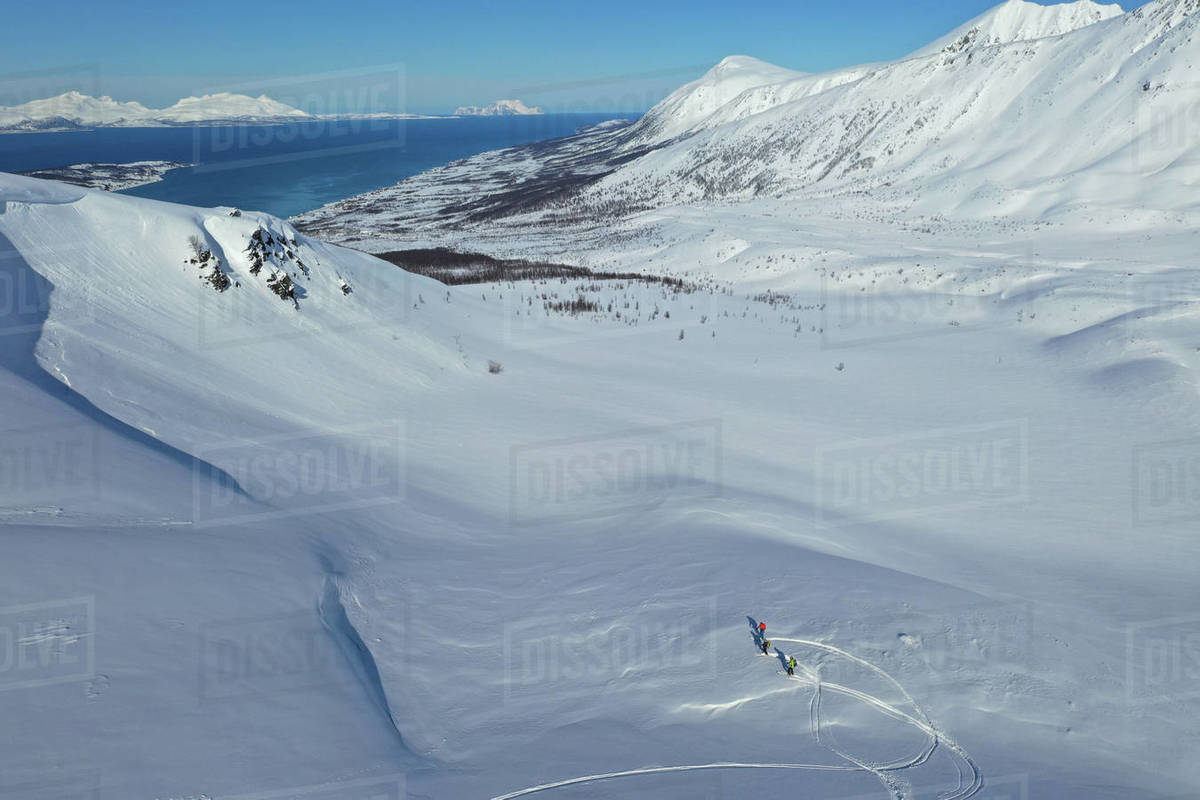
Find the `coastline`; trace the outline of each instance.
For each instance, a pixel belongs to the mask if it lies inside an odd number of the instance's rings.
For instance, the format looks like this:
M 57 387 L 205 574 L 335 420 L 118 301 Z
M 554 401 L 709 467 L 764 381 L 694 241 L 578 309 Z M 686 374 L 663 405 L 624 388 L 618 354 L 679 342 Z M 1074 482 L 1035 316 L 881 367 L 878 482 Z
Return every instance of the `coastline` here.
M 193 168 L 126 183 L 123 176 L 105 174 L 105 181 L 84 184 L 156 199 L 206 207 L 234 206 L 288 217 L 396 184 L 423 172 L 483 153 L 560 138 L 607 121 L 609 114 L 548 114 L 542 115 L 473 118 L 442 116 L 408 120 L 393 117 L 284 124 L 119 126 L 103 126 L 86 135 L 71 136 L 48 131 L 42 136 L 0 138 L 0 171 L 55 179 L 60 176 L 45 172 L 80 165 L 113 165 L 155 160 L 197 165 Z
M 159 182 L 169 173 L 176 170 L 190 167 L 195 165 L 187 162 L 146 160 L 126 163 L 83 163 L 18 173 L 24 176 L 57 181 L 86 188 L 117 192 Z

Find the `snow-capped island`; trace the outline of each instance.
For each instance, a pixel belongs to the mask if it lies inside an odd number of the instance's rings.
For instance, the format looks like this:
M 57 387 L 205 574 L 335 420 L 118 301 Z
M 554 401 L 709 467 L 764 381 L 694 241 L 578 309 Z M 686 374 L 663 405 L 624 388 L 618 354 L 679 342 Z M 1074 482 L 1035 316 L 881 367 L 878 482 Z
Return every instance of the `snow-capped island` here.
M 460 106 L 455 112 L 455 116 L 512 116 L 541 115 L 545 113 L 540 107 L 530 107 L 517 98 L 508 100 L 500 100 L 487 106 Z
M 107 96 L 93 97 L 74 90 L 60 95 L 9 107 L 0 107 L 0 130 L 16 131 L 61 130 L 101 127 L 151 127 L 196 124 L 268 122 L 303 119 L 315 119 L 312 115 L 263 95 L 256 98 L 240 94 L 220 93 L 184 98 L 164 109 L 151 109 L 135 101 L 121 102 Z

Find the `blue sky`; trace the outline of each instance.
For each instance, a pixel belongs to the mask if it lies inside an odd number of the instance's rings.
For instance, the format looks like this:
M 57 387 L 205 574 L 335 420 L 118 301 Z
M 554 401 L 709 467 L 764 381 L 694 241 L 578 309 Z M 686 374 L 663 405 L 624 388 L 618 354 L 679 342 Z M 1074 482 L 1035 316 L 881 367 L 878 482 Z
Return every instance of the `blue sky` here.
M 727 0 L 608 0 L 602 4 L 577 0 L 447 0 L 440 2 L 397 0 L 257 0 L 253 3 L 216 0 L 194 3 L 141 0 L 42 0 L 7 5 L 0 37 L 0 105 L 75 88 L 161 107 L 185 95 L 222 90 L 286 95 L 345 80 L 359 88 L 403 81 L 403 96 L 388 89 L 375 93 L 388 105 L 404 104 L 411 112 L 438 112 L 513 96 L 557 110 L 641 110 L 729 54 L 748 54 L 798 70 L 813 71 L 902 56 L 993 6 L 999 0 L 861 0 L 734 3 Z M 1127 10 L 1144 2 L 1124 2 Z

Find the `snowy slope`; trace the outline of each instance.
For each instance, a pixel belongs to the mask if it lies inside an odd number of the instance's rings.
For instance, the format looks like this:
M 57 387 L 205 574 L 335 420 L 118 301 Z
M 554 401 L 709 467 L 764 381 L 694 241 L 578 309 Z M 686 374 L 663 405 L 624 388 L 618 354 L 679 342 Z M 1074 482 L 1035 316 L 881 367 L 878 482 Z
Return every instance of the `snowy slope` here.
M 125 425 L 103 479 L 147 480 L 155 491 L 83 497 L 20 496 L 8 516 L 110 540 L 105 518 L 168 519 L 182 530 L 165 539 L 76 546 L 77 561 L 3 576 L 11 604 L 91 592 L 106 616 L 95 662 L 106 691 L 52 694 L 60 714 L 44 719 L 44 690 L 23 688 L 0 699 L 23 735 L 5 749 L 44 778 L 52 751 L 78 741 L 79 768 L 99 770 L 106 795 L 235 797 L 402 772 L 412 797 L 518 797 L 525 788 L 617 773 L 554 791 L 601 797 L 745 796 L 780 790 L 824 797 L 1001 796 L 1146 798 L 1193 789 L 1200 780 L 1183 744 L 1198 735 L 1194 700 L 1155 703 L 1123 633 L 1186 614 L 1193 601 L 1197 542 L 1186 523 L 1129 527 L 1131 455 L 1144 443 L 1189 439 L 1200 427 L 1193 314 L 1168 299 L 1188 290 L 1190 260 L 1195 234 L 953 229 L 929 236 L 858 218 L 779 225 L 778 218 L 710 208 L 674 222 L 672 247 L 643 251 L 653 269 L 684 270 L 699 261 L 737 278 L 728 291 L 672 294 L 655 285 L 523 284 L 446 288 L 356 252 L 318 242 L 265 215 L 183 207 L 0 175 L 0 231 L 27 267 L 55 286 L 23 363 Z M 196 677 L 211 630 L 269 643 L 281 624 L 347 641 L 355 658 L 293 677 L 267 656 L 233 685 Z M 897 451 L 920 456 L 963 448 L 988 478 L 899 498 L 870 490 L 848 504 L 840 470 Z M 571 318 L 540 312 L 534 296 L 585 293 L 626 312 Z M 765 618 L 776 646 L 805 665 L 789 683 L 776 660 L 756 656 L 746 617 Z M 133 451 L 134 437 L 203 460 L 181 474 Z M 870 288 L 910 292 L 910 312 L 873 314 Z M 196 235 L 231 282 L 218 292 L 189 244 Z M 9 526 L 27 560 L 50 559 L 35 530 Z M 102 751 L 81 746 L 88 731 L 67 723 L 78 713 L 110 732 Z M 295 304 L 272 293 L 267 280 L 282 269 L 295 278 Z M 652 452 L 612 485 L 602 465 Z M 99 560 L 124 581 L 79 578 L 84 562 Z M 541 490 L 558 463 L 575 464 L 560 492 Z M 250 497 L 210 487 L 219 468 Z M 134 725 L 147 704 L 165 721 Z M 166 726 L 189 708 L 194 724 Z M 154 642 L 177 623 L 181 638 Z M 158 569 L 136 571 L 149 552 Z M 369 459 L 369 480 L 352 466 Z
M 682 133 L 695 130 L 717 111 L 725 108 L 743 94 L 759 87 L 773 87 L 804 75 L 748 56 L 730 56 L 720 62 L 699 79 L 681 87 L 660 102 L 639 121 L 638 127 L 642 137 L 668 140 Z
M 951 47 L 958 53 L 969 47 L 978 48 L 1058 36 L 1125 13 L 1119 4 L 1102 4 L 1087 0 L 1045 5 L 1023 0 L 1008 0 L 918 50 L 909 57 L 918 57 L 934 55 Z
M 1148 798 L 1196 792 L 1197 776 L 1183 741 L 1193 737 L 1197 707 L 1185 643 L 1193 641 L 1196 607 L 1181 588 L 1193 580 L 1195 506 L 1166 478 L 1192 462 L 1200 423 L 1194 260 L 1200 156 L 1189 120 L 1200 103 L 1195 72 L 1200 5 L 1192 0 L 1157 0 L 1131 13 L 1097 20 L 1086 5 L 1048 11 L 1007 3 L 984 17 L 985 41 L 815 76 L 731 77 L 722 105 L 705 106 L 706 82 L 685 87 L 633 125 L 478 156 L 296 218 L 298 228 L 369 250 L 439 246 L 588 266 L 727 280 L 740 306 L 690 304 L 685 340 L 664 329 L 645 297 L 629 341 L 655 346 L 622 350 L 619 337 L 577 330 L 551 345 L 518 327 L 515 341 L 553 356 L 581 397 L 637 398 L 639 410 L 663 385 L 659 420 L 698 419 L 718 408 L 737 420 L 738 434 L 724 433 L 726 507 L 710 511 L 732 529 L 753 521 L 784 541 L 1027 604 L 1032 632 L 1007 651 L 988 621 L 970 666 L 943 660 L 925 687 L 956 715 L 950 733 L 991 776 L 992 796 L 1005 797 L 996 777 L 1026 776 L 1031 788 L 1007 796 Z M 1030 493 L 1004 510 L 957 504 L 935 490 L 912 519 L 893 469 L 900 460 L 974 447 L 971 432 L 1026 420 Z M 890 607 L 863 639 L 886 665 L 923 660 L 933 636 Z M 823 583 L 758 566 L 741 581 L 791 596 L 809 619 L 823 619 Z M 676 533 L 694 543 L 703 513 L 679 525 L 634 513 L 603 530 L 662 569 L 658 538 L 643 546 L 619 535 L 629 527 Z M 727 723 L 759 701 L 733 691 L 721 698 L 679 704 Z M 658 348 L 661 336 L 689 348 L 698 331 L 715 345 L 695 362 Z M 874 579 L 859 576 L 830 595 L 839 610 L 874 591 Z M 787 785 L 814 797 L 867 797 L 870 790 L 828 789 L 807 776 Z M 1175 790 L 1123 768 L 1140 759 L 1172 771 Z M 739 582 L 716 567 L 715 551 L 676 557 L 718 571 L 714 593 Z M 792 508 L 753 515 L 739 500 L 750 496 L 791 500 Z M 738 320 L 791 335 L 796 350 L 738 327 Z M 644 368 L 624 381 L 577 374 L 620 369 L 624 361 Z M 838 469 L 852 477 L 832 521 L 823 509 L 839 493 Z M 747 778 L 723 784 L 736 797 L 767 790 Z M 602 758 L 580 765 L 579 776 L 620 770 Z M 572 719 L 592 719 L 592 706 L 573 693 Z M 559 619 L 563 600 L 543 601 L 545 620 Z M 733 574 L 758 550 L 729 555 Z M 585 588 L 612 589 L 599 568 Z M 880 498 L 868 487 L 872 468 L 881 469 Z M 1023 761 L 1031 749 L 1043 751 L 1052 764 Z M 592 418 L 584 398 L 571 411 Z M 936 626 L 952 639 L 960 624 Z M 846 457 L 822 461 L 827 446 Z M 559 731 L 534 742 L 550 748 Z M 754 738 L 740 728 L 729 740 Z
M 0 250 L 6 286 L 36 287 L 0 334 L 0 410 L 10 420 L 0 521 L 12 558 L 0 559 L 0 608 L 93 597 L 96 652 L 61 685 L 0 685 L 5 800 L 64 779 L 61 752 L 103 798 L 391 797 L 583 797 L 756 797 L 1148 800 L 1200 791 L 1192 744 L 1200 735 L 1195 666 L 1195 448 L 1200 429 L 1194 137 L 1176 135 L 1193 107 L 1196 0 L 1164 1 L 1066 33 L 806 77 L 737 58 L 631 126 L 603 126 L 565 140 L 482 155 L 288 222 L 252 212 L 190 208 L 0 174 Z M 566 280 L 446 287 L 306 232 L 373 249 L 434 244 L 690 278 L 692 290 L 628 281 Z M 750 626 L 762 618 L 778 652 L 759 656 Z M 1008 19 L 1005 36 L 1049 29 Z M 580 301 L 590 312 L 559 314 L 550 305 Z M 800 663 L 794 680 L 781 673 L 788 654 Z
M 125 347 L 91 366 L 131 396 L 133 384 L 118 363 L 154 357 L 155 314 L 146 314 L 145 300 L 168 300 L 161 284 L 139 287 L 137 264 L 173 274 L 177 266 L 112 238 L 148 223 L 179 224 L 194 212 L 144 204 L 145 214 L 130 214 L 131 206 L 110 207 L 115 226 L 90 242 L 78 237 L 108 216 L 94 205 L 79 207 L 95 194 L 61 184 L 0 175 L 0 277 L 7 305 L 0 319 L 0 415 L 4 433 L 0 456 L 0 549 L 4 550 L 0 620 L 4 641 L 0 739 L 7 754 L 0 795 L 6 798 L 226 796 L 333 782 L 345 797 L 398 786 L 394 774 L 418 765 L 370 695 L 352 690 L 360 682 L 311 609 L 325 577 L 312 551 L 315 533 L 303 519 L 273 528 L 248 522 L 234 533 L 192 534 L 197 498 L 235 491 L 219 470 L 161 441 L 140 416 L 137 428 L 108 413 L 70 385 L 70 378 L 39 363 L 36 352 L 48 339 L 49 318 L 65 305 L 73 309 L 61 333 L 81 332 Z M 319 688 L 299 694 L 284 681 L 259 681 L 212 659 L 237 639 L 315 642 L 298 683 Z M 110 315 L 99 320 L 85 299 L 108 265 L 120 278 L 103 289 L 117 305 L 100 304 Z M 56 271 L 57 287 L 29 264 L 58 258 L 72 272 Z M 152 407 L 117 403 L 146 414 Z M 162 357 L 178 363 L 178 348 Z

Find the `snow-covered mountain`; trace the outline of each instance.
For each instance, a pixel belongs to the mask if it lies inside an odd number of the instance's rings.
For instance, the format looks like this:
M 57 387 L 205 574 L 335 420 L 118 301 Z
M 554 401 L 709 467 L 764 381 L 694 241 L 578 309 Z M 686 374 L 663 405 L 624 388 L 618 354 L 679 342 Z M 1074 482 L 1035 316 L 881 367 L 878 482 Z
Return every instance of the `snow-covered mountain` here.
M 1200 98 L 1192 67 L 1200 50 L 1196 0 L 1157 0 L 1130 14 L 1112 17 L 1045 38 L 1025 38 L 1093 20 L 1100 12 L 1086 0 L 1048 14 L 1033 3 L 1009 2 L 986 16 L 989 46 L 939 47 L 927 56 L 787 81 L 745 93 L 676 140 L 614 173 L 581 194 L 592 202 L 615 194 L 636 205 L 754 196 L 822 195 L 863 192 L 893 207 L 970 216 L 1021 214 L 1033 218 L 1048 211 L 1095 205 L 1172 210 L 1194 207 L 1194 197 L 1182 188 L 1197 179 L 1197 141 L 1177 134 Z M 654 140 L 661 105 L 617 149 Z
M 71 91 L 55 97 L 31 101 L 20 105 L 0 108 L 0 128 L 35 127 L 55 123 L 78 125 L 111 125 L 149 120 L 155 112 L 136 102 L 118 102 L 107 96 L 96 98 L 75 91 Z
M 184 98 L 169 107 L 154 113 L 154 119 L 161 122 L 180 123 L 189 123 L 234 120 L 243 121 L 267 121 L 281 119 L 312 119 L 313 117 L 305 112 L 274 100 L 263 94 L 256 98 L 244 95 L 229 93 L 218 93 Z
M 528 106 L 518 99 L 500 100 L 486 106 L 459 106 L 455 112 L 456 116 L 502 116 L 539 115 L 544 113 L 541 108 Z
M 1104 214 L 1108 218 L 1196 211 L 1195 185 L 1200 179 L 1200 143 L 1188 133 L 1200 93 L 1193 65 L 1200 59 L 1200 5 L 1194 0 L 1156 0 L 1126 15 L 1087 0 L 1050 7 L 1010 0 L 910 58 L 806 76 L 736 56 L 664 99 L 635 124 L 599 137 L 592 132 L 554 147 L 518 148 L 419 176 L 388 189 L 307 215 L 303 221 L 340 237 L 336 230 L 371 230 L 343 213 L 368 204 L 392 230 L 420 226 L 432 210 L 468 220 L 514 212 L 541 212 L 562 223 L 685 204 L 770 198 L 808 203 L 831 197 L 863 197 L 888 216 L 1022 217 Z M 497 180 L 493 191 L 478 195 L 479 180 L 515 168 L 525 178 L 519 187 Z
M 71 91 L 58 96 L 9 107 L 0 107 L 0 129 L 17 130 L 33 130 L 68 127 L 133 126 L 212 123 L 219 122 L 267 122 L 316 118 L 304 112 L 263 95 L 257 98 L 231 93 L 220 93 L 182 99 L 166 109 L 151 109 L 135 102 L 118 102 L 107 96 L 97 98 Z

